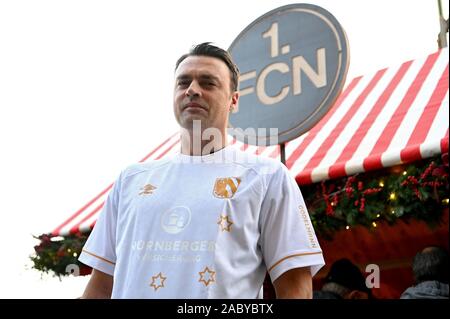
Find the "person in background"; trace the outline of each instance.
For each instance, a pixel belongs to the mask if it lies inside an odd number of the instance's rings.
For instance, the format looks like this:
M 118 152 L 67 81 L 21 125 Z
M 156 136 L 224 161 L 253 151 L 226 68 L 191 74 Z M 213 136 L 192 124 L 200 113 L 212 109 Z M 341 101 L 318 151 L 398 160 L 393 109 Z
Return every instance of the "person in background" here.
M 403 299 L 449 299 L 449 255 L 447 251 L 440 247 L 434 246 L 424 248 L 421 252 L 416 254 L 413 260 L 412 267 L 415 283 L 415 285 L 408 288 L 403 292 L 400 298 Z
M 366 285 L 365 278 L 359 268 L 349 260 L 344 258 L 345 259 L 340 259 L 333 263 L 325 279 L 325 282 L 321 290 L 313 292 L 313 299 L 369 299 L 371 296 L 371 291 Z

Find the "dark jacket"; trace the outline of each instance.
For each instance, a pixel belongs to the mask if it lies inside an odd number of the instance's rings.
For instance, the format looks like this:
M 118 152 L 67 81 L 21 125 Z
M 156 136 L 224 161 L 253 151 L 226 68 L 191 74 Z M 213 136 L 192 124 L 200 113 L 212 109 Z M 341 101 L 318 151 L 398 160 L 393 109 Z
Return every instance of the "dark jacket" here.
M 405 290 L 399 299 L 449 299 L 449 285 L 438 281 L 425 281 L 416 285 Z

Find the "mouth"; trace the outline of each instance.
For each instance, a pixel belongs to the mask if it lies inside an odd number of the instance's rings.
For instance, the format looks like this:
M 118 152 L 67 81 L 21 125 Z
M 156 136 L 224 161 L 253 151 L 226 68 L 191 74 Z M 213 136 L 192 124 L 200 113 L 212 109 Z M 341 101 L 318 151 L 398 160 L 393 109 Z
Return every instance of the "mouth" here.
M 184 105 L 183 110 L 194 110 L 198 109 L 207 111 L 207 108 L 199 104 L 194 102 L 191 102 Z

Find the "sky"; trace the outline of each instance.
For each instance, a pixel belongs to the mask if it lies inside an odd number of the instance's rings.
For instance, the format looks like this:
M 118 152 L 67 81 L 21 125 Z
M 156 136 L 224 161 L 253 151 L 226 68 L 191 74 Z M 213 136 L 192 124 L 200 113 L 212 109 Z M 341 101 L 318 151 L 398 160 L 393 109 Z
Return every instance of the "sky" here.
M 246 26 L 268 11 L 293 2 L 280 0 L 174 1 L 116 1 L 112 0 L 48 1 L 0 0 L 0 224 L 2 228 L 0 235 L 0 298 L 75 298 L 81 295 L 89 277 L 69 277 L 61 280 L 34 270 L 28 257 L 37 243 L 31 236 L 51 231 L 112 182 L 123 168 L 139 160 L 178 129 L 172 113 L 173 70 L 175 61 L 194 44 L 209 40 L 226 49 Z M 437 37 L 439 26 L 437 0 L 311 0 L 307 2 L 322 7 L 333 14 L 345 30 L 349 41 L 350 61 L 347 80 L 392 65 L 429 54 L 437 50 Z M 448 3 L 444 1 L 444 16 L 448 19 Z

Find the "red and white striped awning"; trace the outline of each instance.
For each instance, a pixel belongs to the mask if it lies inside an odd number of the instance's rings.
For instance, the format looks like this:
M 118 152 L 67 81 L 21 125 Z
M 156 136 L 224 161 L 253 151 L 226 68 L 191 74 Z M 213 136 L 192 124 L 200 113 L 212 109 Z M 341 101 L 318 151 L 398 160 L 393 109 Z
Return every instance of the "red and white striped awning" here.
M 319 123 L 304 135 L 286 144 L 286 165 L 301 185 L 387 167 L 431 157 L 438 154 L 448 152 L 449 100 L 448 49 L 443 49 L 431 55 L 378 71 L 373 74 L 355 78 L 346 86 L 333 107 Z M 54 236 L 80 232 L 86 232 L 92 229 L 112 184 L 111 184 L 52 232 Z M 141 160 L 141 162 L 151 161 L 179 151 L 179 137 L 177 133 L 165 141 Z M 264 147 L 250 146 L 234 140 L 232 141 L 244 151 L 275 158 L 279 157 L 279 146 Z

